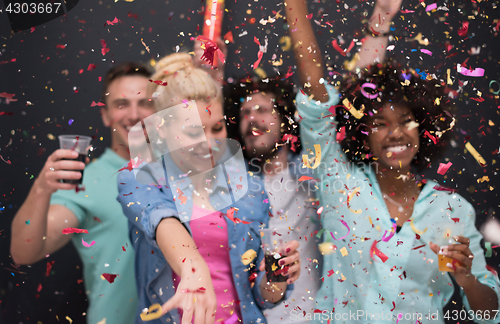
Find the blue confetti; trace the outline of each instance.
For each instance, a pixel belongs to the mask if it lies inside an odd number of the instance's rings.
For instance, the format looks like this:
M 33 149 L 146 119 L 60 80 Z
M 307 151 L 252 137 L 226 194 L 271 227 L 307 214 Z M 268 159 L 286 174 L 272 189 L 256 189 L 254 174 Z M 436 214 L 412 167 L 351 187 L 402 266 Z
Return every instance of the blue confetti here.
M 68 122 L 69 126 L 70 125 L 75 121 L 72 119 L 70 119 Z

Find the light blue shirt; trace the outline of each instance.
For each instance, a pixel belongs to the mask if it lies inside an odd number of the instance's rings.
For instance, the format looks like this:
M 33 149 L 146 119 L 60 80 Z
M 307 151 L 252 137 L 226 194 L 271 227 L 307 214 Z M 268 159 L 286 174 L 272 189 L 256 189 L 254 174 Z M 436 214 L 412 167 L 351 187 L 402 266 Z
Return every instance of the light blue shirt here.
M 456 218 L 465 225 L 464 236 L 470 238 L 470 248 L 474 255 L 472 273 L 483 284 L 493 289 L 498 297 L 499 291 L 498 277 L 487 270 L 483 251 L 480 246 L 481 235 L 475 227 L 475 213 L 473 207 L 459 194 L 436 190 L 437 183 L 430 181 L 423 187 L 414 206 L 412 217 L 414 230 L 409 222 L 387 242 L 381 241 L 385 232 L 391 229 L 391 218 L 381 193 L 375 174 L 369 165 L 349 163 L 341 147 L 336 141 L 336 120 L 327 109 L 339 103 L 339 94 L 334 88 L 328 88 L 329 101 L 324 103 L 314 102 L 300 91 L 296 99 L 301 121 L 302 146 L 310 153 L 309 158 L 314 156 L 314 143 L 321 146 L 321 163 L 314 171 L 322 187 L 318 192 L 322 210 L 321 217 L 325 240 L 330 240 L 336 247 L 332 254 L 324 255 L 322 285 L 317 295 L 317 308 L 325 313 L 314 313 L 316 322 L 327 323 L 328 318 L 333 323 L 381 323 L 396 322 L 398 315 L 403 316 L 398 323 L 415 323 L 419 316 L 422 323 L 444 323 L 442 310 L 452 295 L 454 289 L 449 273 L 438 271 L 437 255 L 426 244 L 435 238 L 431 229 L 436 222 Z M 386 263 L 369 251 L 376 240 L 376 249 L 388 257 Z M 470 310 L 469 303 L 462 289 L 461 293 L 465 307 Z M 427 230 L 424 234 L 417 235 L 417 231 Z

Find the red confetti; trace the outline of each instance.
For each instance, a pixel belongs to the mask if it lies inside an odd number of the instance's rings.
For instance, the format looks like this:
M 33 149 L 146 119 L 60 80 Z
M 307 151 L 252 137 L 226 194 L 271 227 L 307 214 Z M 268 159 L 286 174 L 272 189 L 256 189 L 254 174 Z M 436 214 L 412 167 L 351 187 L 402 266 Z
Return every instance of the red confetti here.
M 40 283 L 37 289 L 37 292 L 40 292 L 42 289 L 42 284 Z
M 122 251 L 125 251 L 126 253 L 126 250 L 124 246 L 122 246 Z
M 91 65 L 90 63 L 87 69 L 89 71 L 90 71 L 96 68 L 96 65 L 91 63 Z
M 241 219 L 234 217 L 235 211 L 237 214 L 237 212 L 234 207 L 231 207 L 227 212 L 227 217 L 236 224 L 242 223 L 243 224 L 249 224 L 252 222 L 242 221 Z
M 306 15 L 307 20 L 308 19 L 312 19 L 313 15 L 311 12 L 310 14 Z
M 57 47 L 55 48 L 64 49 L 66 48 L 66 45 L 59 44 L 55 46 Z
M 17 99 L 13 99 L 13 96 L 14 98 L 15 94 L 10 94 L 5 92 L 1 92 L 3 93 L 0 93 L 0 98 L 5 98 L 7 105 L 10 101 L 14 102 L 18 100 Z
M 458 223 L 460 220 L 460 218 L 450 218 L 455 222 L 453 223 Z
M 334 270 L 333 269 L 329 269 L 331 270 L 328 270 L 328 277 L 332 276 L 334 274 Z
M 234 43 L 232 31 L 230 31 L 226 33 L 223 38 L 224 40 L 230 42 L 230 43 Z
M 46 276 L 47 278 L 50 274 L 52 267 L 55 262 L 56 261 L 49 261 L 51 262 L 47 262 L 46 271 L 45 277 Z
M 92 101 L 91 107 L 100 106 L 105 106 L 105 104 L 101 102 L 97 102 L 97 103 L 94 101 Z
M 84 229 L 73 228 L 69 227 L 71 228 L 66 228 L 62 230 L 62 234 L 66 234 L 79 233 L 88 233 L 88 230 Z
M 118 170 L 118 172 L 119 172 L 126 169 L 126 170 L 131 171 L 135 168 L 137 168 L 143 161 L 143 160 L 139 158 L 137 162 L 135 164 L 132 159 L 130 160 L 129 161 L 126 166 Z
M 314 179 L 313 177 L 302 175 L 304 176 L 302 176 L 298 179 L 299 183 L 300 181 L 304 181 Z
M 438 138 L 432 135 L 426 130 L 425 129 L 424 136 L 425 137 L 429 137 L 427 138 L 431 139 L 434 144 L 437 144 Z
M 438 185 L 437 185 L 432 188 L 438 191 L 447 191 L 451 193 L 454 193 L 458 191 L 454 189 L 453 189 Z
M 458 28 L 458 32 L 457 32 L 460 37 L 464 37 L 466 36 L 468 31 L 469 23 L 468 21 L 464 21 L 463 23 L 462 21 L 462 26 L 459 30 Z
M 202 60 L 204 60 L 213 66 L 214 65 L 215 53 L 217 53 L 217 55 L 224 64 L 225 60 L 225 57 L 223 53 L 219 48 L 216 43 L 207 37 L 200 35 L 196 38 L 203 43 L 205 47 L 203 55 L 201 57 Z
M 282 141 L 291 143 L 291 147 L 290 149 L 294 152 L 296 152 L 296 150 L 298 143 L 298 137 L 290 134 L 284 134 L 282 138 Z
M 6 116 L 15 114 L 12 112 L 7 112 L 1 111 L 0 114 L 0 116 L 5 115 Z
M 446 163 L 448 164 L 440 163 L 439 165 L 437 173 L 443 175 L 445 174 L 452 165 L 452 163 L 450 162 Z
M 102 275 L 109 283 L 113 283 L 115 279 L 117 276 L 118 275 L 114 274 L 103 273 Z
M 161 86 L 167 86 L 167 82 L 166 82 L 159 80 L 153 80 L 149 79 L 149 82 L 151 82 Z
M 110 49 L 106 47 L 106 43 L 104 39 L 100 39 L 101 47 L 102 47 L 101 51 L 102 55 L 104 55 L 108 52 L 109 52 Z
M 109 25 L 113 25 L 121 21 L 116 17 L 112 20 L 114 21 L 107 20 L 105 25 L 103 26 Z

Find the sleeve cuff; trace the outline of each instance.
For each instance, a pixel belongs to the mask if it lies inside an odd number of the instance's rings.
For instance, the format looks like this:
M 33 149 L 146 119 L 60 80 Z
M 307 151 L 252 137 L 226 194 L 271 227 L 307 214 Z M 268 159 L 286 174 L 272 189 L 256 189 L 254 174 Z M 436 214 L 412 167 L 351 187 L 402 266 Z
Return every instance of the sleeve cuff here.
M 325 87 L 329 97 L 328 101 L 322 102 L 318 100 L 314 100 L 310 99 L 302 89 L 297 93 L 296 99 L 296 103 L 300 113 L 303 118 L 320 118 L 328 113 L 329 108 L 338 104 L 340 100 L 339 92 L 331 85 L 324 86 Z

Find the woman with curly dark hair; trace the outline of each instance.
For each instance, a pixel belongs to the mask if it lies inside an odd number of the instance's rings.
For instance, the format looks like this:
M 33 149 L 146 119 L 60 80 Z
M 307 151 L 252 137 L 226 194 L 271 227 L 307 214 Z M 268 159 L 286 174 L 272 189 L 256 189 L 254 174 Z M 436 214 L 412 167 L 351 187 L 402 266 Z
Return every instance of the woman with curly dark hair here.
M 483 251 L 480 246 L 481 234 L 475 228 L 475 209 L 462 197 L 430 180 L 418 180 L 415 174 L 437 161 L 447 144 L 447 138 L 456 121 L 450 112 L 451 104 L 444 92 L 444 83 L 430 76 L 422 77 L 411 69 L 391 60 L 382 63 L 391 19 L 399 9 L 401 1 L 378 0 L 374 10 L 380 13 L 379 19 L 370 21 L 356 66 L 358 70 L 343 81 L 339 90 L 327 85 L 322 76 L 321 55 L 310 24 L 306 18 L 307 8 L 303 0 L 288 0 L 286 12 L 290 27 L 300 80 L 304 88 L 297 96 L 297 107 L 300 115 L 302 145 L 308 154 L 304 156 L 304 163 L 313 168 L 320 185 L 319 191 L 321 218 L 325 241 L 321 246 L 324 253 L 322 285 L 316 297 L 318 312 L 311 317 L 320 322 L 367 323 L 396 321 L 406 323 L 425 322 L 442 323 L 453 316 L 442 311 L 454 292 L 453 280 L 458 286 L 469 318 L 493 323 L 499 308 L 499 279 L 487 270 Z M 463 235 L 456 235 L 440 248 L 432 242 L 439 237 L 440 222 L 462 226 Z M 438 260 L 449 258 L 444 268 L 438 267 Z

